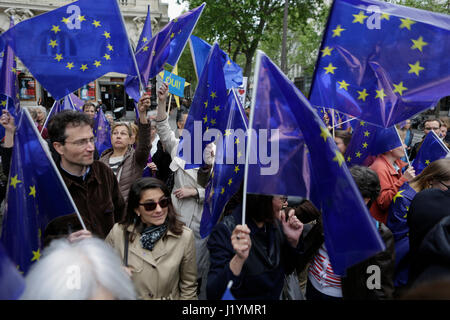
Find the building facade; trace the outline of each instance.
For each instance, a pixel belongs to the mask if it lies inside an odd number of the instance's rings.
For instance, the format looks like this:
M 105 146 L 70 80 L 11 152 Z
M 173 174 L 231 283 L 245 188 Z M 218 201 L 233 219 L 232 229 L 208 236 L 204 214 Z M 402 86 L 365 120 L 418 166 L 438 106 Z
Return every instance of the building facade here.
M 135 48 L 146 18 L 148 5 L 150 5 L 151 18 L 152 22 L 152 30 L 153 35 L 169 22 L 168 11 L 168 4 L 163 3 L 159 0 L 117 0 L 124 18 L 125 24 L 130 41 Z M 124 89 L 124 82 L 127 75 L 111 72 L 92 82 L 86 85 L 75 92 L 81 99 L 97 101 L 101 99 L 109 111 L 126 106 L 128 111 L 133 110 L 133 104 Z M 2 0 L 0 3 L 0 33 L 6 31 L 9 27 L 10 16 L 13 16 L 16 24 L 22 21 L 55 9 L 73 2 L 65 0 Z M 54 100 L 44 88 L 35 80 L 33 76 L 19 60 L 18 66 L 19 88 L 20 101 L 23 106 L 42 104 L 47 108 L 51 107 Z

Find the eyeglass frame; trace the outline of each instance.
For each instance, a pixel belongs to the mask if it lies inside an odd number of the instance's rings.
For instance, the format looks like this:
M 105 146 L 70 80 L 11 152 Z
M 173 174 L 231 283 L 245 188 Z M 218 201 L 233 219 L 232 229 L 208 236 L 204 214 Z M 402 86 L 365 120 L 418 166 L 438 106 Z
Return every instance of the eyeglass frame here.
M 447 188 L 447 190 L 450 190 L 450 185 L 447 185 L 442 182 L 443 181 L 438 180 L 438 182 Z
M 95 146 L 96 141 L 97 143 L 97 137 L 94 136 L 90 138 L 78 139 L 80 140 L 70 141 L 64 140 L 63 144 L 67 143 L 72 144 L 78 147 L 85 147 L 90 143 L 91 143 Z
M 165 197 L 156 202 L 154 201 L 143 203 L 138 203 L 139 205 L 144 207 L 145 211 L 150 212 L 156 209 L 157 205 L 158 205 L 162 208 L 167 208 L 171 202 L 171 200 L 169 197 Z M 161 202 L 163 201 L 167 201 L 167 204 L 165 205 L 164 206 Z M 149 205 L 153 206 L 154 205 L 153 209 L 149 209 L 148 207 Z

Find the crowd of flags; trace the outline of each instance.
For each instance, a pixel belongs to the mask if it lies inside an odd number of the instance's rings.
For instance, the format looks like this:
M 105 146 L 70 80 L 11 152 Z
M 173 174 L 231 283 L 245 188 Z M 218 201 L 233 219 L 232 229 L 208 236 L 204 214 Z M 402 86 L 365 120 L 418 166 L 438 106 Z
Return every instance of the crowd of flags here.
M 242 84 L 242 70 L 217 44 L 211 45 L 192 34 L 205 8 L 205 3 L 172 20 L 156 34 L 152 34 L 149 8 L 142 32 L 135 50 L 130 44 L 117 2 L 105 0 L 80 0 L 70 4 L 80 10 L 70 15 L 67 5 L 11 26 L 0 38 L 2 52 L 0 80 L 0 108 L 9 110 L 17 124 L 0 247 L 0 280 L 2 284 L 14 278 L 5 275 L 27 272 L 33 263 L 41 257 L 43 231 L 50 221 L 63 215 L 78 213 L 43 142 L 28 113 L 20 108 L 16 80 L 16 55 L 56 101 L 47 120 L 60 110 L 70 109 L 80 111 L 83 102 L 71 92 L 111 71 L 126 74 L 125 90 L 137 102 L 150 80 L 167 67 L 175 67 L 188 41 L 199 81 L 180 142 L 178 156 L 187 162 L 185 168 L 204 167 L 203 151 L 213 140 L 216 144 L 216 158 L 206 193 L 200 229 L 202 238 L 208 236 L 219 219 L 225 205 L 244 183 L 244 190 L 251 193 L 301 196 L 309 199 L 322 211 L 326 246 L 335 272 L 343 276 L 346 269 L 384 249 L 384 245 L 365 204 L 348 170 L 348 166 L 364 163 L 367 158 L 402 145 L 393 126 L 431 107 L 450 91 L 450 17 L 430 12 L 423 16 L 422 11 L 371 0 L 334 0 L 319 55 L 308 100 L 262 51 L 257 54 L 250 119 L 249 123 L 234 89 Z M 413 164 L 417 174 L 430 163 L 447 155 L 449 151 L 435 134 L 428 134 Z M 322 119 L 325 114 L 354 128 L 353 138 L 344 156 L 339 152 L 329 131 Z M 95 119 L 96 147 L 100 153 L 111 147 L 109 123 L 100 107 Z M 13 291 L 7 284 L 0 289 L 0 297 L 17 298 L 24 285 L 19 284 Z M 259 158 L 259 151 L 266 150 L 268 157 L 274 143 L 279 148 L 277 163 Z M 200 122 L 202 137 L 210 133 L 211 141 L 193 141 L 195 124 Z M 234 133 L 248 130 L 259 143 L 250 147 L 249 136 L 239 139 Z M 365 8 L 375 4 L 382 10 L 375 22 Z M 186 152 L 187 148 L 199 148 L 200 152 Z M 211 132 L 221 132 L 222 140 Z M 274 174 L 261 174 L 275 169 Z

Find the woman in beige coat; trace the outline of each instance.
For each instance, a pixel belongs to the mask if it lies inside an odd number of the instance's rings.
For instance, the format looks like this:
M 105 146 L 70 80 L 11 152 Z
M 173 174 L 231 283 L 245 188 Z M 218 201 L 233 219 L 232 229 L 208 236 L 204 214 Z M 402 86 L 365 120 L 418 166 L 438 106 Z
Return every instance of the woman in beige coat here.
M 195 249 L 193 232 L 180 221 L 171 203 L 170 192 L 162 181 L 154 178 L 140 178 L 130 187 L 126 216 L 123 222 L 115 224 L 105 241 L 117 250 L 131 272 L 131 276 L 137 292 L 139 299 L 197 299 L 197 273 Z

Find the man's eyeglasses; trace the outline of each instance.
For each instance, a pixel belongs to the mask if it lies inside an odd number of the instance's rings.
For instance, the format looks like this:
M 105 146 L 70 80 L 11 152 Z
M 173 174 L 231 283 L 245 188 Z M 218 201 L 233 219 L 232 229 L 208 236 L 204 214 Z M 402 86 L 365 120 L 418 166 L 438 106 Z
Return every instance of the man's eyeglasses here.
M 425 127 L 425 130 L 438 130 L 441 128 L 437 127 Z
M 90 137 L 92 138 L 81 139 L 73 141 L 65 141 L 65 143 L 73 144 L 74 145 L 78 147 L 85 147 L 90 143 L 95 145 L 96 139 L 96 137 Z
M 445 184 L 441 181 L 438 182 L 447 188 L 447 190 L 450 190 L 450 185 L 447 185 Z
M 155 210 L 158 204 L 161 208 L 165 208 L 169 206 L 170 200 L 169 198 L 163 198 L 156 202 L 153 201 L 144 203 L 139 203 L 139 205 L 143 206 L 146 211 L 151 211 Z

